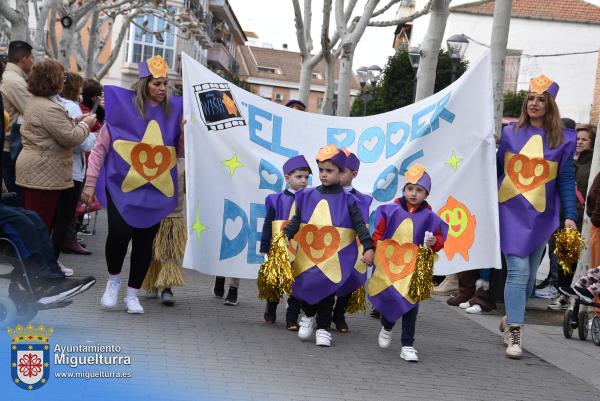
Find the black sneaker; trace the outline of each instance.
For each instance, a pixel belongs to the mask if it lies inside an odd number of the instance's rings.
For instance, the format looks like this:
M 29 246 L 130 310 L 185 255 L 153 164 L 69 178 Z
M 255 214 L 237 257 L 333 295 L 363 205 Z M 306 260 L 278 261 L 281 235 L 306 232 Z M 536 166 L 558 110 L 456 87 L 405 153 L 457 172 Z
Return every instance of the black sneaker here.
M 59 279 L 51 279 L 38 282 L 40 286 L 37 290 L 38 302 L 45 305 L 61 302 L 81 293 L 92 287 L 95 283 L 96 279 L 92 277 L 86 277 L 82 279 L 71 279 L 67 278 Z
M 236 287 L 230 286 L 229 289 L 227 296 L 224 302 L 224 305 L 235 306 L 238 304 L 237 300 L 238 294 L 238 290 Z
M 380 313 L 375 309 L 373 309 L 370 313 L 370 315 L 371 317 L 376 319 L 380 319 L 381 317 Z
M 225 277 L 217 276 L 216 278 L 214 287 L 213 292 L 215 297 L 219 298 L 223 298 L 224 294 Z
M 542 289 L 548 286 L 549 282 L 549 281 L 547 278 L 545 279 L 537 285 L 536 284 L 536 289 Z
M 349 328 L 345 320 L 345 316 L 340 316 L 342 317 L 337 317 L 333 319 L 333 323 L 335 324 L 336 328 L 337 331 L 341 333 L 347 333 L 349 332 Z
M 267 301 L 266 308 L 264 314 L 264 318 L 265 322 L 271 324 L 275 323 L 276 319 L 276 312 L 278 304 L 278 302 Z
M 161 293 L 161 303 L 166 306 L 173 306 L 175 302 L 174 303 L 174 298 L 172 290 L 169 288 L 165 288 Z
M 287 321 L 286 324 L 286 329 L 289 331 L 297 332 L 299 329 L 299 325 L 297 321 L 296 322 L 292 321 Z
M 577 286 L 573 286 L 574 291 L 583 301 L 591 303 L 594 297 L 594 295 L 586 288 Z
M 559 292 L 568 297 L 572 297 L 574 298 L 578 297 L 577 293 L 570 287 L 559 287 Z

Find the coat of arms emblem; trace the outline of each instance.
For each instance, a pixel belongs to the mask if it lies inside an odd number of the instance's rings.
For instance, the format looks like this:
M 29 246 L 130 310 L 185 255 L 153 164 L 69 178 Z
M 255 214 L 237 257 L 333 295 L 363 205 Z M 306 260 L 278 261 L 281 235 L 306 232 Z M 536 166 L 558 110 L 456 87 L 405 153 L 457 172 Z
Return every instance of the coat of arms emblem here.
M 50 367 L 50 347 L 48 338 L 53 334 L 54 330 L 43 325 L 33 326 L 31 323 L 26 326 L 17 325 L 14 329 L 8 327 L 8 333 L 11 338 L 11 371 L 12 381 L 18 386 L 26 390 L 34 390 L 39 388 L 45 384 L 49 379 Z

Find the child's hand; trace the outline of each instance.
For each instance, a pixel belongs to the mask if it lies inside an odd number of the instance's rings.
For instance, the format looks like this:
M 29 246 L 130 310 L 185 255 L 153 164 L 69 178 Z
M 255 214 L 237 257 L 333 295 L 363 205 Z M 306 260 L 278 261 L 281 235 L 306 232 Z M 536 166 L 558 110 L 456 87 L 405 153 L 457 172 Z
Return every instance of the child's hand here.
M 373 265 L 374 253 L 373 249 L 368 249 L 370 250 L 365 251 L 363 255 L 362 260 L 366 265 Z
M 436 243 L 436 239 L 433 233 L 426 231 L 424 237 L 424 245 L 430 248 Z

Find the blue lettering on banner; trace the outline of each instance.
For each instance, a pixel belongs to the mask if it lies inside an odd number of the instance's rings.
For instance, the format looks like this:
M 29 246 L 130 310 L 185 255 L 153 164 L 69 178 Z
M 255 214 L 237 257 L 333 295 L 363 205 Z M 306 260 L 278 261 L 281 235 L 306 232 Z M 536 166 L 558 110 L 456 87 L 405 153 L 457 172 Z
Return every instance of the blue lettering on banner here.
M 449 93 L 437 103 L 435 110 L 432 116 L 430 124 L 431 124 L 432 130 L 438 129 L 440 125 L 439 120 L 441 118 L 450 123 L 453 123 L 455 116 L 455 114 L 451 112 L 444 107 L 450 99 L 452 93 Z
M 332 128 L 327 128 L 327 144 L 331 144 L 335 145 L 339 148 L 345 147 L 349 147 L 353 143 L 355 139 L 355 133 L 352 129 Z M 339 135 L 344 135 L 343 139 L 338 139 Z
M 252 264 L 262 264 L 263 258 L 257 251 L 257 242 L 260 242 L 262 231 L 262 224 L 259 225 L 259 220 L 265 218 L 266 214 L 264 204 L 254 203 L 250 203 L 250 220 L 244 210 L 234 202 L 228 199 L 224 199 L 224 204 L 223 223 L 222 228 L 220 254 L 219 260 L 223 260 L 232 258 L 240 254 L 247 248 L 247 263 Z M 225 231 L 228 224 L 235 224 L 238 220 L 241 221 L 240 227 L 234 238 L 229 238 Z
M 378 127 L 370 127 L 363 132 L 360 137 L 358 142 L 357 155 L 360 160 L 367 163 L 373 163 L 377 161 L 382 154 L 385 144 L 385 133 Z M 373 141 L 377 141 L 374 144 Z
M 456 116 L 445 107 L 453 94 L 450 92 L 437 102 L 426 106 L 414 114 L 411 119 L 411 124 L 401 121 L 388 122 L 384 133 L 383 128 L 375 127 L 366 128 L 359 136 L 353 129 L 339 128 L 327 128 L 327 143 L 342 147 L 348 148 L 356 142 L 357 149 L 356 153 L 361 162 L 373 163 L 379 160 L 385 147 L 385 158 L 389 159 L 402 150 L 408 143 L 432 133 L 440 128 L 440 119 L 452 124 Z
M 280 192 L 284 184 L 284 178 L 282 174 L 279 169 L 269 162 L 261 158 L 259 166 L 259 189 L 266 189 L 270 190 L 274 192 Z M 273 183 L 273 179 L 276 181 Z
M 409 167 L 411 163 L 420 158 L 423 157 L 424 153 L 422 149 L 405 158 L 401 164 L 399 171 L 400 176 L 401 175 L 405 175 L 405 174 Z
M 410 134 L 410 127 L 407 123 L 403 122 L 392 122 L 387 124 L 386 137 L 386 159 L 391 157 L 398 153 L 402 148 L 408 141 Z M 401 139 L 396 143 L 392 143 L 392 135 L 396 134 L 401 129 L 403 133 Z
M 249 140 L 266 149 L 289 158 L 298 155 L 298 151 L 285 147 L 281 144 L 282 126 L 282 117 L 270 113 L 253 105 L 248 105 L 248 116 Z M 267 121 L 272 121 L 271 142 L 259 136 L 258 133 L 263 132 L 263 124 L 257 120 L 257 116 Z
M 247 216 L 243 209 L 239 207 L 236 203 L 228 199 L 224 199 L 224 206 L 222 230 L 220 253 L 220 260 L 231 258 L 239 254 L 247 245 L 249 229 Z M 228 222 L 234 222 L 239 218 L 241 221 L 241 227 L 235 238 L 229 238 L 226 234 L 226 226 Z
M 397 191 L 398 187 L 398 169 L 393 165 L 389 165 L 378 177 L 374 183 L 372 196 L 379 202 L 385 202 L 389 201 L 393 199 Z
M 258 219 L 264 219 L 266 216 L 266 212 L 264 204 L 250 203 L 250 227 L 248 241 L 247 263 L 252 264 L 261 264 L 264 260 L 262 255 L 257 252 L 257 243 L 260 242 L 262 233 L 262 223 L 259 230 Z

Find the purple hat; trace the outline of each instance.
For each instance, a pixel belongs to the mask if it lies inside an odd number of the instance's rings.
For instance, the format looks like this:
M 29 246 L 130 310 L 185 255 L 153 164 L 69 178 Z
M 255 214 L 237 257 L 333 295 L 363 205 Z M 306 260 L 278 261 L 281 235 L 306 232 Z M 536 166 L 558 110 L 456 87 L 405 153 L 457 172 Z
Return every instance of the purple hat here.
M 328 160 L 335 164 L 339 169 L 343 171 L 346 167 L 347 157 L 345 153 L 334 145 L 329 145 L 320 148 L 318 153 L 316 156 L 316 161 L 323 162 Z
M 553 98 L 556 98 L 559 89 L 559 85 L 548 77 L 544 75 L 541 75 L 537 77 L 530 80 L 530 87 L 529 89 L 531 92 L 542 94 L 547 91 Z
M 357 156 L 353 153 L 349 153 L 351 154 L 347 157 L 346 166 L 346 168 L 350 169 L 352 171 L 358 172 L 360 167 L 360 161 Z
M 301 106 L 302 107 L 306 109 L 306 105 L 301 101 L 296 99 L 291 99 L 284 105 L 287 107 L 291 107 L 295 105 Z
M 360 161 L 357 156 L 348 150 L 347 148 L 343 147 L 342 150 L 345 154 L 347 156 L 346 167 L 347 168 L 351 170 L 351 171 L 358 172 L 360 165 Z
M 410 167 L 405 174 L 405 184 L 403 188 L 408 184 L 416 184 L 421 186 L 425 188 L 429 195 L 431 188 L 431 178 L 426 171 L 425 167 L 417 163 Z
M 298 155 L 289 159 L 284 163 L 283 168 L 284 175 L 290 175 L 294 170 L 299 169 L 307 169 L 312 175 L 312 171 L 307 161 L 303 155 Z
M 154 78 L 167 77 L 168 65 L 164 59 L 159 55 L 155 55 L 147 60 L 142 62 L 138 64 L 138 77 L 143 78 L 150 76 Z

